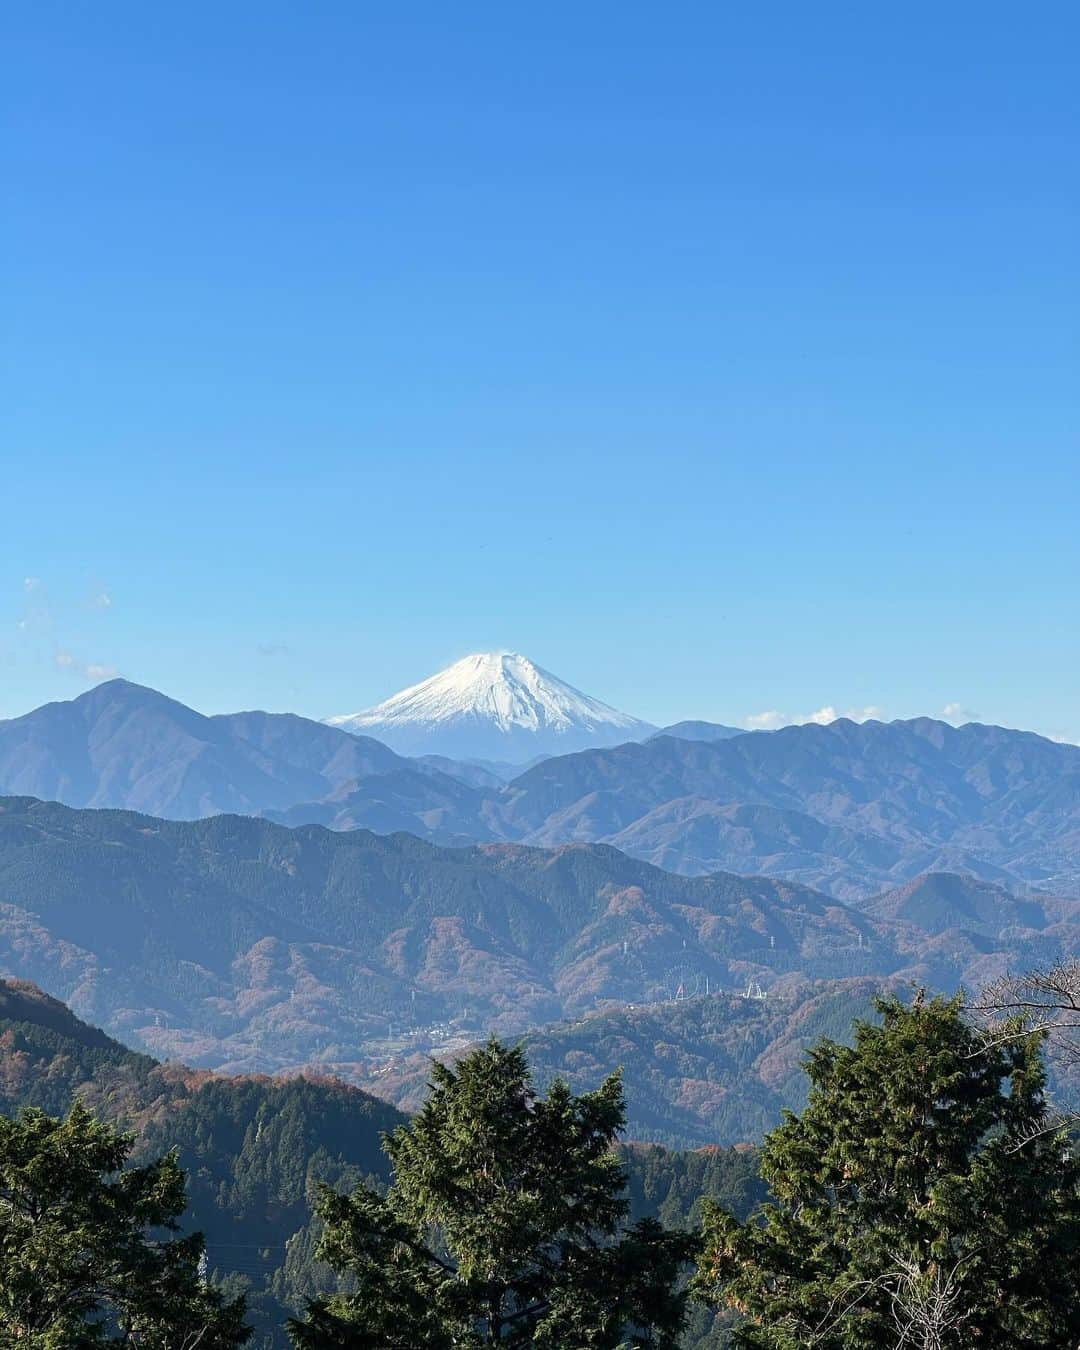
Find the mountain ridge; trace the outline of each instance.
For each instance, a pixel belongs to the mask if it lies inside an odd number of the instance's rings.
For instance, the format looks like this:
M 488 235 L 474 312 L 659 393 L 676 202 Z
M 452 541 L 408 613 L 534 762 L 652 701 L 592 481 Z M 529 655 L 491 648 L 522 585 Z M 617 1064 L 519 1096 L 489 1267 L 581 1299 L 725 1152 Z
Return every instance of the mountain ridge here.
M 695 875 L 723 871 L 795 880 L 840 899 L 860 902 L 929 870 L 964 872 L 1014 889 L 1080 890 L 1080 748 L 1019 731 L 972 723 L 957 728 L 933 719 L 798 726 L 708 740 L 665 734 L 541 759 L 515 773 L 503 763 L 466 763 L 437 756 L 403 757 L 379 741 L 290 714 L 253 711 L 207 717 L 146 687 L 113 680 L 67 703 L 52 704 L 0 724 L 0 792 L 56 800 L 78 807 L 132 809 L 172 819 L 197 819 L 224 812 L 261 816 L 286 825 L 407 832 L 446 846 L 511 840 L 543 847 L 571 842 L 602 842 L 673 872 Z
M 393 1025 L 429 1027 L 432 1044 L 487 1028 L 516 1035 L 528 1026 L 604 1004 L 661 998 L 674 970 L 691 961 L 697 977 L 717 987 L 807 969 L 823 976 L 891 972 L 909 962 L 898 946 L 899 927 L 864 917 L 809 889 L 785 882 L 723 875 L 693 878 L 670 875 L 604 845 L 575 844 L 548 851 L 510 842 L 449 850 L 406 834 L 290 829 L 253 817 L 220 815 L 190 822 L 8 798 L 0 803 L 0 971 L 34 981 L 110 1031 L 153 1051 L 213 1068 L 293 1067 L 316 1061 L 343 1073 L 358 1054 L 378 1055 Z
M 1080 901 L 1051 896 L 1014 896 L 974 878 L 929 879 L 859 910 L 793 881 L 720 872 L 694 877 L 666 872 L 604 844 L 573 843 L 547 849 L 507 841 L 450 849 L 403 834 L 287 827 L 256 817 L 219 815 L 196 821 L 169 821 L 130 812 L 74 809 L 29 798 L 0 798 L 0 973 L 31 979 L 116 1035 L 164 1055 L 211 1068 L 241 1071 L 314 1065 L 348 1078 L 400 1046 L 433 1050 L 492 1031 L 517 1036 L 533 1025 L 625 1004 L 657 1002 L 688 992 L 861 976 L 901 977 L 942 988 L 981 984 L 1018 964 L 1043 964 L 1080 952 Z M 935 890 L 951 897 L 941 922 L 928 922 L 920 912 L 920 890 L 933 903 Z

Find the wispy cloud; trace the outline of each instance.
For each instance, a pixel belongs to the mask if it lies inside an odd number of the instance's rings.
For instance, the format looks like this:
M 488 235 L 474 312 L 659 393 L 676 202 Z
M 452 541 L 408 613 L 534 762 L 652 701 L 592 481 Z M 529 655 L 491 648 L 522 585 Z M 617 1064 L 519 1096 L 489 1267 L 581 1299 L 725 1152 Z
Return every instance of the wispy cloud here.
M 91 636 L 79 637 L 69 631 L 73 618 L 79 609 L 83 611 L 81 623 L 88 631 L 90 623 L 84 611 L 88 608 L 104 613 L 113 607 L 113 597 L 105 585 L 96 579 L 81 599 L 69 598 L 56 605 L 43 579 L 36 575 L 25 575 L 22 586 L 23 596 L 22 613 L 17 622 L 21 644 L 25 644 L 33 659 L 52 663 L 55 668 L 85 682 L 96 683 L 113 678 L 119 673 L 115 666 L 103 660 L 83 658 L 76 650 L 81 645 L 96 646 L 98 641 Z
M 58 649 L 55 655 L 55 664 L 58 668 L 86 681 L 94 683 L 114 678 L 118 673 L 117 668 L 111 665 L 95 662 L 82 661 L 67 649 Z
M 883 711 L 878 705 L 869 705 L 859 708 L 850 708 L 840 713 L 834 705 L 826 705 L 813 712 L 801 715 L 790 715 L 775 709 L 766 710 L 746 717 L 743 724 L 748 730 L 777 730 L 788 726 L 810 724 L 827 725 L 842 717 L 858 722 L 883 718 Z
M 750 715 L 744 718 L 743 725 L 749 730 L 774 730 L 789 724 L 784 714 L 777 710 L 766 710 L 755 714 Z
M 963 723 L 979 720 L 979 714 L 975 711 L 968 708 L 961 702 L 949 702 L 943 707 L 938 715 L 943 720 L 955 723 Z

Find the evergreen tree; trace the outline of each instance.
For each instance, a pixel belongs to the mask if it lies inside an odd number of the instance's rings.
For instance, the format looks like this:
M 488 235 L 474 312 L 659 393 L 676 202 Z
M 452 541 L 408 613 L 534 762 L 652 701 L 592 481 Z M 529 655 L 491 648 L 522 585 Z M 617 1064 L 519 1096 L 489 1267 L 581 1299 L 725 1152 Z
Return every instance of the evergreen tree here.
M 185 1205 L 184 1177 L 171 1154 L 140 1168 L 125 1167 L 134 1141 L 76 1104 L 64 1120 L 31 1107 L 14 1120 L 0 1118 L 0 1349 L 7 1350 L 88 1350 L 92 1347 L 123 1345 L 148 1350 L 228 1350 L 248 1340 L 242 1299 L 228 1304 L 200 1279 L 201 1237 L 155 1236 L 174 1232 Z
M 492 1041 L 451 1068 L 434 1065 L 432 1091 L 419 1115 L 385 1139 L 395 1177 L 385 1197 L 362 1185 L 348 1198 L 324 1188 L 317 1209 L 326 1228 L 319 1255 L 353 1280 L 353 1292 L 310 1303 L 307 1318 L 291 1328 L 296 1345 L 308 1350 L 347 1346 L 355 1350 L 446 1350 L 491 1345 L 567 1350 L 609 1350 L 633 1347 L 674 1350 L 684 1313 L 684 1295 L 676 1290 L 680 1268 L 693 1256 L 695 1238 L 667 1231 L 651 1219 L 626 1227 L 625 1174 L 612 1146 L 625 1121 L 620 1079 L 614 1074 L 595 1092 L 573 1097 L 564 1082 L 554 1083 L 545 1099 L 535 1094 L 523 1051 Z
M 745 1225 L 715 1206 L 708 1212 L 695 1290 L 700 1297 L 746 1314 L 736 1344 L 785 1350 L 813 1346 L 849 1350 L 904 1346 L 952 1350 L 1034 1350 L 1038 1347 L 1075 1347 L 1080 1337 L 1080 1170 L 1047 1112 L 1039 1036 L 1014 1036 L 990 1042 L 964 1019 L 960 1000 L 923 1002 L 921 995 L 911 1007 L 892 999 L 879 1002 L 883 1025 L 858 1024 L 853 1048 L 824 1041 L 809 1055 L 810 1100 L 801 1116 L 792 1115 L 764 1141 L 760 1165 L 774 1200 Z

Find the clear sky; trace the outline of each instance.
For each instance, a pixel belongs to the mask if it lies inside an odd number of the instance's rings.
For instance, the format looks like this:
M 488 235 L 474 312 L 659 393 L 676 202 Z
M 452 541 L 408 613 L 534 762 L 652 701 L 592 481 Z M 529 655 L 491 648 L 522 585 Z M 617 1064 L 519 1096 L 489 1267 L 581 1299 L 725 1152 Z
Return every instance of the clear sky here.
M 210 712 L 259 706 L 320 716 L 359 709 L 471 650 L 510 646 L 590 692 L 650 720 L 803 717 L 825 706 L 903 716 L 956 708 L 1080 740 L 1080 10 L 1073 4 L 386 3 L 31 3 L 7 10 L 3 142 L 4 435 L 0 498 L 0 717 L 75 694 L 115 670 Z

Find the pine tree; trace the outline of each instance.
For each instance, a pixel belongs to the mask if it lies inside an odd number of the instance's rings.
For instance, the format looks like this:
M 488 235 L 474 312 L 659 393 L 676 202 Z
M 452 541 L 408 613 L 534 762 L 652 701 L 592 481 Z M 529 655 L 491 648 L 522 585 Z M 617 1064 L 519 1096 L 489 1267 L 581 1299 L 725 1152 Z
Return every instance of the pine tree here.
M 92 1347 L 122 1345 L 147 1350 L 229 1350 L 248 1341 L 242 1300 L 227 1303 L 200 1278 L 201 1237 L 172 1237 L 185 1206 L 185 1178 L 172 1154 L 138 1168 L 126 1167 L 133 1141 L 76 1104 L 65 1119 L 56 1119 L 37 1109 L 27 1109 L 15 1120 L 0 1118 L 0 1349 L 5 1350 L 88 1350 Z
M 699 1298 L 746 1314 L 736 1344 L 786 1350 L 813 1346 L 849 1350 L 904 1346 L 941 1350 L 1034 1350 L 1038 1347 L 1075 1347 L 1080 1337 L 1080 1169 L 1048 1113 L 1039 1036 L 1016 1036 L 990 1042 L 965 1020 L 960 1000 L 919 999 L 910 1007 L 893 998 L 879 1002 L 883 1025 L 858 1024 L 853 1048 L 824 1041 L 809 1056 L 810 1093 L 807 1107 L 766 1137 L 760 1163 L 774 1200 L 744 1225 L 716 1207 L 708 1213 L 695 1290 Z
M 347 1197 L 324 1188 L 317 1208 L 325 1228 L 319 1256 L 354 1281 L 354 1292 L 310 1304 L 307 1318 L 291 1327 L 295 1343 L 306 1350 L 335 1346 L 363 1350 L 445 1350 L 490 1345 L 558 1350 L 675 1349 L 684 1311 L 684 1295 L 675 1289 L 681 1267 L 693 1256 L 694 1239 L 647 1221 L 626 1227 L 625 1173 L 612 1147 L 626 1116 L 620 1079 L 614 1074 L 597 1091 L 574 1097 L 564 1082 L 554 1083 L 545 1099 L 535 1094 L 523 1051 L 492 1041 L 451 1068 L 434 1065 L 432 1091 L 418 1116 L 385 1139 L 394 1177 L 385 1197 L 363 1186 Z

